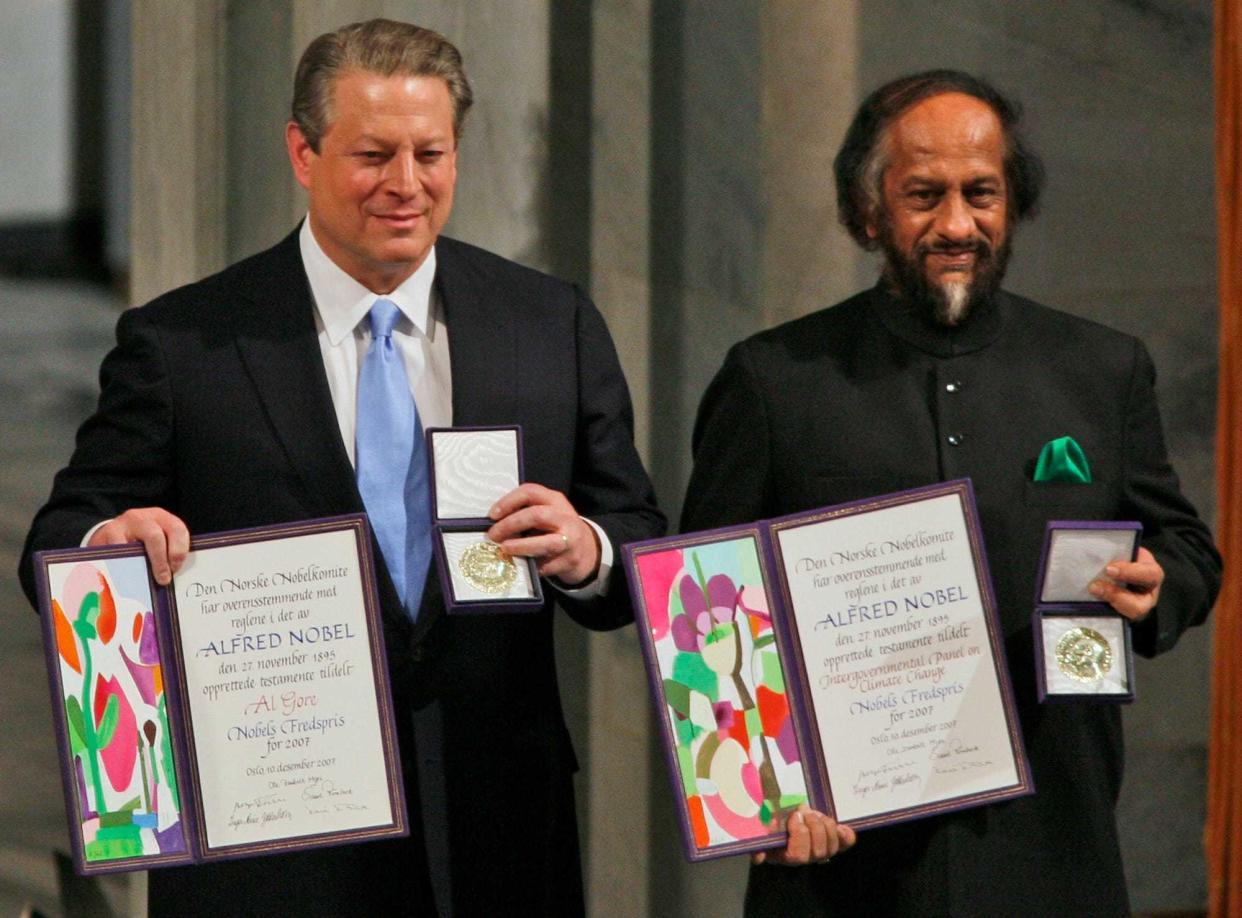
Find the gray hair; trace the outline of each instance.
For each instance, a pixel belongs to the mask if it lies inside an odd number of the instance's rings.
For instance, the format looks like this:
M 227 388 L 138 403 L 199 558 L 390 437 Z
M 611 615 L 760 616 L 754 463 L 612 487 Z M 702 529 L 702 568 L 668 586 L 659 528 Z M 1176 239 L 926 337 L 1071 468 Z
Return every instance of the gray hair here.
M 473 101 L 473 95 L 457 48 L 437 32 L 407 23 L 384 19 L 374 19 L 349 25 L 319 36 L 305 49 L 296 71 L 291 115 L 314 151 L 318 154 L 321 138 L 332 122 L 332 91 L 335 80 L 347 72 L 364 72 L 386 76 L 401 75 L 435 77 L 445 81 L 454 109 L 454 136 L 460 137 L 465 116 Z

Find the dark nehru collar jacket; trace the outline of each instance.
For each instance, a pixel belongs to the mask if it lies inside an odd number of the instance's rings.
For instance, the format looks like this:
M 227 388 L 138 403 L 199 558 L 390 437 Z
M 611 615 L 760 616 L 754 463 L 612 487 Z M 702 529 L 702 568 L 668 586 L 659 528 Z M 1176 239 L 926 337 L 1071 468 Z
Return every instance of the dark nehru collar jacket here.
M 417 626 L 411 627 L 380 559 L 381 602 L 413 832 L 411 839 L 150 873 L 152 914 L 430 914 L 422 803 L 429 794 L 438 812 L 428 845 L 448 855 L 454 911 L 460 914 L 575 914 L 583 909 L 571 775 L 577 767 L 561 712 L 553 655 L 553 600 L 588 628 L 616 628 L 632 618 L 619 566 L 606 597 L 574 602 L 548 589 L 549 603 L 536 614 L 446 616 L 435 575 L 430 578 Z M 32 550 L 77 545 L 90 525 L 133 507 L 163 506 L 199 533 L 363 511 L 334 412 L 316 334 L 312 301 L 295 232 L 273 248 L 121 316 L 116 346 L 102 365 L 99 409 L 82 427 L 70 465 L 57 475 L 51 497 L 34 521 L 20 569 L 29 594 Z M 521 424 L 526 478 L 564 492 L 580 513 L 599 523 L 614 545 L 663 533 L 664 521 L 633 446 L 630 399 L 610 338 L 598 311 L 577 288 L 450 238 L 437 241 L 437 285 L 449 330 L 455 425 Z M 434 711 L 434 742 L 414 742 L 408 726 L 413 710 Z
M 1129 912 L 1114 815 L 1123 770 L 1121 716 L 1116 705 L 1037 704 L 1031 630 L 1036 570 L 1045 523 L 1051 519 L 1141 520 L 1148 547 L 1167 572 L 1159 606 L 1134 632 L 1136 650 L 1148 656 L 1173 648 L 1183 630 L 1206 619 L 1219 586 L 1220 561 L 1207 528 L 1182 494 L 1166 456 L 1149 354 L 1137 339 L 1003 292 L 957 329 L 938 327 L 877 286 L 833 307 L 759 334 L 733 347 L 702 401 L 694 436 L 695 463 L 681 522 L 683 532 L 749 521 L 960 477 L 973 479 L 1024 738 L 1037 790 L 1033 797 L 863 833 L 855 849 L 810 869 L 752 868 L 747 907 L 752 914 L 983 915 L 1120 915 Z M 1035 483 L 1031 475 L 1043 444 L 1069 434 L 1083 447 L 1094 477 L 1091 484 Z M 1139 694 L 1161 691 L 1159 685 L 1139 685 Z

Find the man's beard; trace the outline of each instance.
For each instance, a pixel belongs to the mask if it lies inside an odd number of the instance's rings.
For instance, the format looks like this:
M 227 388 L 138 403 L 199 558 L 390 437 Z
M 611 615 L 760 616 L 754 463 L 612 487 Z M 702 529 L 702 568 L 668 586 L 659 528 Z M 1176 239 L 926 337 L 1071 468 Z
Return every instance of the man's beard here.
M 918 244 L 911 258 L 896 247 L 886 224 L 881 227 L 880 241 L 886 256 L 885 276 L 901 295 L 918 310 L 928 315 L 938 324 L 951 327 L 961 324 L 977 307 L 991 299 L 997 291 L 1005 273 L 1010 254 L 1008 237 L 997 250 L 981 235 L 962 245 L 948 245 L 923 242 Z M 937 252 L 960 253 L 971 251 L 975 256 L 971 280 L 950 275 L 939 283 L 930 282 L 924 266 L 924 257 Z

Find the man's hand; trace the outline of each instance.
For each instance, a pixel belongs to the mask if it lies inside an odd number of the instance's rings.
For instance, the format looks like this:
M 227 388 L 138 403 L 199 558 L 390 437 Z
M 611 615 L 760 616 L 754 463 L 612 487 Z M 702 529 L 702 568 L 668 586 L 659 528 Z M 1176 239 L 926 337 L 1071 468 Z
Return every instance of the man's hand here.
M 189 549 L 189 531 L 181 519 L 161 508 L 136 508 L 127 511 L 107 522 L 92 534 L 88 544 L 92 546 L 114 545 L 135 542 L 143 542 L 156 582 L 167 587 L 172 576 L 183 564 Z
M 788 866 L 801 866 L 814 863 L 826 863 L 831 857 L 854 846 L 857 834 L 847 825 L 837 823 L 831 818 L 802 804 L 788 819 L 786 825 L 788 836 L 786 847 L 781 850 L 762 851 L 752 854 L 752 863 L 757 864 L 765 863 Z
M 1136 623 L 1148 615 L 1158 602 L 1160 590 L 1164 577 L 1164 570 L 1148 549 L 1140 547 L 1135 562 L 1116 561 L 1106 566 L 1105 573 L 1113 580 L 1101 579 L 1093 581 L 1089 588 L 1092 595 L 1110 604 L 1114 610 Z
M 538 571 L 542 576 L 557 577 L 566 585 L 574 588 L 597 575 L 600 557 L 600 549 L 595 530 L 579 516 L 563 493 L 532 483 L 525 483 L 499 499 L 489 512 L 489 517 L 497 522 L 487 531 L 487 537 L 498 544 L 509 555 L 539 559 Z

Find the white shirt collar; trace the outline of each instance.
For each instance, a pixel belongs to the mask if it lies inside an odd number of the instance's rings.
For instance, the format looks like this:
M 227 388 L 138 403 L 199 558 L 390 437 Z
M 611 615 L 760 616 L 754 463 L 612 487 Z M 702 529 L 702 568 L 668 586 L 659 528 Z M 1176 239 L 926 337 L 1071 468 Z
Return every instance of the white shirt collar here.
M 303 222 L 299 235 L 299 244 L 312 295 L 322 325 L 331 344 L 337 346 L 354 331 L 380 296 L 362 285 L 328 257 L 314 237 L 308 216 Z M 393 302 L 418 331 L 430 339 L 433 333 L 430 305 L 436 262 L 434 245 L 419 268 L 397 288 L 383 297 Z

